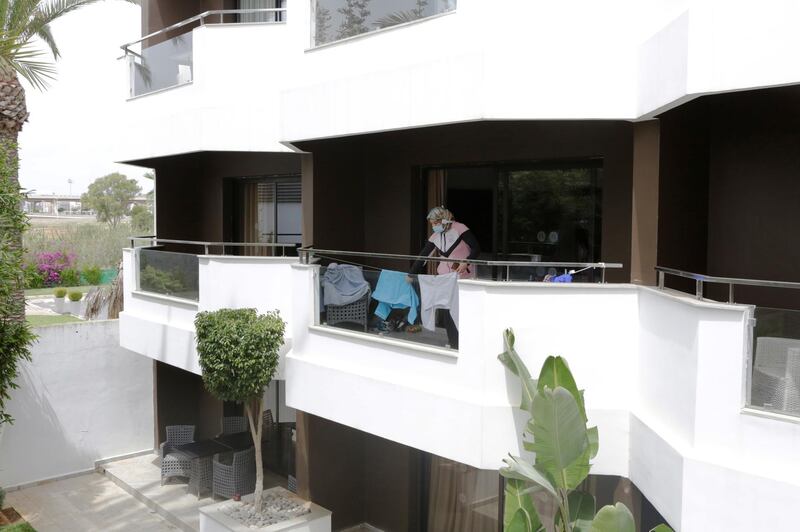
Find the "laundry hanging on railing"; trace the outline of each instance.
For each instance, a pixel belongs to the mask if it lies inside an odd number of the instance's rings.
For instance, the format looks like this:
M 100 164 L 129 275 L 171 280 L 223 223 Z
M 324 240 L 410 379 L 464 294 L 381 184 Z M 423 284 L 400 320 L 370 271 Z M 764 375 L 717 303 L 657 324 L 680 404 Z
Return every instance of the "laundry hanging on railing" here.
M 418 279 L 420 287 L 421 305 L 421 322 L 423 327 L 431 331 L 435 331 L 435 309 L 449 309 L 453 321 L 458 328 L 458 273 L 454 272 L 446 275 L 419 275 Z
M 360 268 L 353 265 L 332 263 L 327 267 L 323 277 L 323 295 L 324 305 L 334 305 L 341 306 L 349 304 L 359 300 L 369 291 L 369 283 L 366 281 Z
M 407 280 L 407 274 L 402 272 L 387 270 L 382 270 L 379 277 L 375 290 L 371 297 L 380 303 L 373 313 L 385 321 L 392 309 L 401 308 L 409 308 L 409 311 L 407 320 L 409 324 L 414 324 L 418 316 L 419 298 L 413 286 Z

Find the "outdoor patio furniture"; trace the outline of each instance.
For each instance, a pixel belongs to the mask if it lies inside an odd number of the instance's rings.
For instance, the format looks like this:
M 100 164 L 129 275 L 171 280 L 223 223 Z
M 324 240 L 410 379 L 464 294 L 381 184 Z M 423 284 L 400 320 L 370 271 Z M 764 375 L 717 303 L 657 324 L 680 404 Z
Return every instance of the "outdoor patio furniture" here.
M 213 485 L 212 492 L 214 496 L 230 498 L 237 494 L 244 495 L 251 493 L 255 490 L 256 473 L 255 468 L 255 449 L 252 447 L 246 450 L 234 453 L 231 464 L 222 463 L 217 456 L 213 462 Z
M 344 305 L 334 305 L 330 304 L 325 306 L 326 312 L 326 320 L 328 325 L 333 325 L 344 322 L 357 324 L 363 326 L 365 332 L 367 331 L 368 315 L 368 311 L 371 294 L 370 290 L 363 296 L 354 302 Z
M 249 432 L 241 432 L 218 437 L 212 440 L 203 440 L 180 445 L 175 447 L 175 452 L 182 455 L 191 462 L 188 491 L 195 493 L 200 498 L 202 491 L 211 490 L 213 477 L 212 458 L 227 457 L 229 462 L 232 452 L 252 448 L 252 438 Z
M 173 477 L 191 477 L 191 460 L 180 453 L 176 452 L 176 446 L 192 442 L 194 441 L 195 425 L 173 425 L 166 427 L 166 440 L 160 446 L 161 468 L 161 484 L 163 485 L 166 479 Z
M 246 416 L 226 416 L 222 418 L 222 435 L 244 432 L 248 430 L 248 422 Z

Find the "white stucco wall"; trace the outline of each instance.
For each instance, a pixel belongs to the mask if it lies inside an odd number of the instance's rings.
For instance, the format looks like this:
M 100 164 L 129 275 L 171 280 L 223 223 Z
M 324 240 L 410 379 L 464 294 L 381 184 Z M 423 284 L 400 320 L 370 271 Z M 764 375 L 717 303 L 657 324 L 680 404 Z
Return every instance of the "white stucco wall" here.
M 94 321 L 37 328 L 39 339 L 32 349 L 32 360 L 21 365 L 17 382 L 20 388 L 11 392 L 8 410 L 15 419 L 15 424 L 0 429 L 0 485 L 10 487 L 93 469 L 96 461 L 136 452 L 152 449 L 154 444 L 153 372 L 152 361 L 119 347 L 118 325 L 117 321 Z
M 310 48 L 311 0 L 288 0 L 286 23 L 263 25 L 208 25 L 194 30 L 194 74 L 192 84 L 132 99 L 125 106 L 115 159 L 130 160 L 208 150 L 277 152 L 296 141 L 479 120 L 606 119 L 638 119 L 703 94 L 799 83 L 800 67 L 792 54 L 800 42 L 794 23 L 800 16 L 800 3 L 790 0 L 754 3 L 723 0 L 642 0 L 550 2 L 494 0 L 490 7 L 477 0 L 459 0 L 455 12 L 317 48 Z M 128 80 L 124 63 L 120 61 L 119 79 Z

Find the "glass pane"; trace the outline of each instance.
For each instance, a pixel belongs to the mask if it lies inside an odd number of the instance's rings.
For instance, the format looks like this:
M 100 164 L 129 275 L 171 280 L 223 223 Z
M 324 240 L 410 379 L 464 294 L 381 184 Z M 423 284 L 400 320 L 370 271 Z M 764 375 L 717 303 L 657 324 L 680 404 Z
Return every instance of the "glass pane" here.
M 246 23 L 280 22 L 284 20 L 281 12 L 257 12 L 255 13 L 242 13 L 238 15 L 239 22 Z M 238 5 L 238 9 L 246 10 L 249 9 L 274 9 L 283 7 L 283 0 L 239 0 Z
M 301 244 L 302 240 L 302 214 L 301 191 L 301 183 L 299 181 L 281 181 L 277 183 L 277 233 L 278 237 L 277 241 L 280 243 Z
M 319 282 L 319 324 L 372 334 L 394 339 L 456 349 L 458 345 L 458 304 L 456 283 L 446 284 L 444 276 L 410 275 L 399 271 L 370 269 L 333 263 L 320 269 Z M 437 307 L 426 310 L 422 304 L 423 298 L 433 297 L 434 290 L 440 290 L 444 296 Z
M 570 168 L 566 169 L 540 169 L 509 172 L 505 197 L 507 217 L 504 224 L 504 252 L 507 260 L 524 260 L 554 262 L 593 262 L 599 259 L 600 241 L 600 197 L 599 170 L 592 168 Z
M 756 324 L 753 336 L 754 340 L 753 350 L 754 356 L 751 384 L 750 405 L 772 411 L 796 416 L 800 416 L 800 311 L 792 310 L 758 307 L 755 312 Z
M 163 251 L 151 249 L 139 249 L 139 264 L 138 289 L 141 291 L 154 293 L 186 299 L 199 300 L 198 275 L 199 264 L 197 255 Z
M 314 14 L 312 32 L 315 45 L 319 45 L 349 37 L 423 18 L 456 9 L 457 0 L 315 0 L 314 5 Z
M 499 510 L 499 475 L 497 471 L 480 470 L 442 457 L 431 456 L 428 509 L 428 530 L 443 532 L 495 532 L 500 529 L 498 520 Z
M 193 77 L 192 31 L 186 33 L 165 41 L 142 49 L 139 55 L 128 55 L 131 67 L 131 95 L 136 96 L 191 82 Z

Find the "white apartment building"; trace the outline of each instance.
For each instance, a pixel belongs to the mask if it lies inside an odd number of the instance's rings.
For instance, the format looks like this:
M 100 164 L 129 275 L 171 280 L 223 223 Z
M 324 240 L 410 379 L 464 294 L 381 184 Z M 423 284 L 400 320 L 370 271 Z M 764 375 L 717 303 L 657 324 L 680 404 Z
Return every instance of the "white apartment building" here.
M 142 11 L 142 41 L 127 44 L 119 75 L 127 101 L 117 160 L 156 170 L 156 236 L 136 241 L 124 253 L 125 309 L 120 319 L 120 345 L 155 360 L 157 440 L 167 424 L 196 423 L 200 435 L 215 433 L 221 415 L 238 407 L 217 402 L 202 387 L 192 325 L 196 312 L 228 307 L 278 309 L 289 325 L 278 380 L 266 395 L 283 433 L 281 448 L 266 463 L 279 474 L 296 479 L 298 493 L 333 512 L 334 530 L 367 524 L 384 531 L 493 531 L 502 530 L 502 458 L 521 452 L 522 416 L 515 407 L 519 385 L 497 360 L 504 329 L 514 328 L 518 350 L 534 373 L 549 354 L 566 356 L 585 396 L 591 423 L 599 425 L 600 445 L 589 486 L 602 505 L 617 497 L 631 506 L 642 531 L 664 520 L 678 531 L 796 530 L 792 508 L 800 503 L 800 288 L 800 207 L 800 61 L 799 4 L 793 1 L 645 0 L 546 2 L 526 0 L 145 0 Z M 379 330 L 373 297 L 383 270 L 408 272 L 430 234 L 425 213 L 445 204 L 481 244 L 473 278 L 458 280 L 457 337 L 447 336 L 441 316 L 434 331 Z M 322 288 L 331 262 L 359 265 L 370 292 L 344 309 L 329 303 Z M 581 270 L 570 283 L 541 282 L 568 269 Z

